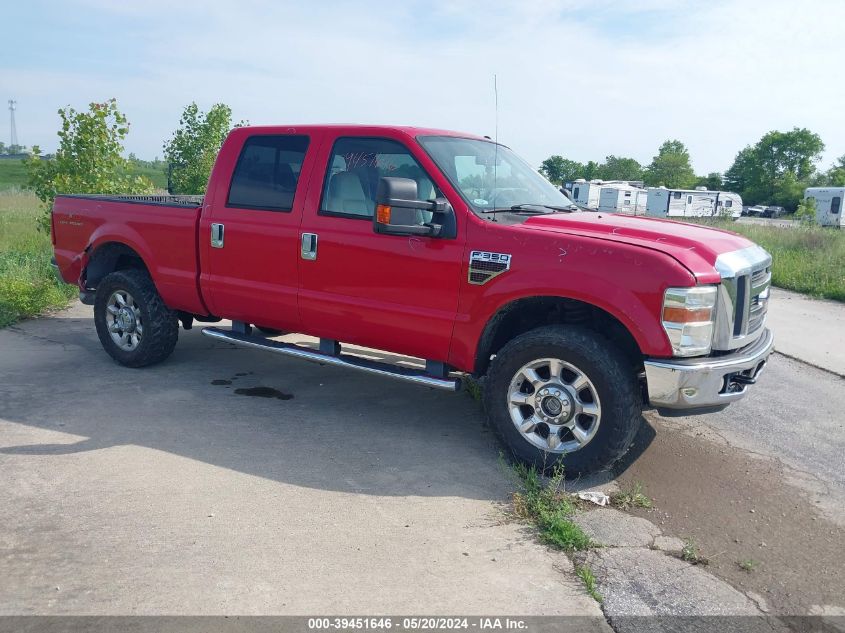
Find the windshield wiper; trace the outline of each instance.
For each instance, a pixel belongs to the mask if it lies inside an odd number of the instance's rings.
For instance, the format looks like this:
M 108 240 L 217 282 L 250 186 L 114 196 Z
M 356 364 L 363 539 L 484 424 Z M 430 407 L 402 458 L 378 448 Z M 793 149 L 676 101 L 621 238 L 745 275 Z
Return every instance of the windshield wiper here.
M 577 207 L 573 205 L 567 207 L 534 203 L 523 203 L 504 208 L 496 208 L 482 211 L 482 213 L 499 213 L 506 212 L 527 213 L 542 214 L 547 213 L 539 209 L 548 209 L 554 212 L 569 212 L 576 211 Z

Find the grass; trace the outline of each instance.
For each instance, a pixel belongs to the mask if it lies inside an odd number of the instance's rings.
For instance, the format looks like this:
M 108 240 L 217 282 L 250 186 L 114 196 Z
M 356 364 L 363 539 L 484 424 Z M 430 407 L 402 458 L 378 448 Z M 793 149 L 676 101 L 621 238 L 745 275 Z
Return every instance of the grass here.
M 691 539 L 686 539 L 683 547 L 681 551 L 681 559 L 694 565 L 704 565 L 708 564 L 708 560 L 702 556 L 699 548 L 695 542 Z
M 770 252 L 773 258 L 772 273 L 772 283 L 776 286 L 821 298 L 845 302 L 845 231 L 829 228 L 809 226 L 781 227 L 739 223 L 728 220 L 707 220 L 702 223 L 738 233 L 757 243 Z
M 653 506 L 653 500 L 643 493 L 643 488 L 641 482 L 632 482 L 628 487 L 616 493 L 611 496 L 611 503 L 621 509 L 626 510 L 632 508 L 638 508 L 651 509 Z
M 26 175 L 22 160 L 18 159 L 0 159 L 0 191 L 6 190 L 23 188 L 26 182 Z M 137 164 L 133 166 L 132 174 L 145 176 L 152 181 L 156 189 L 164 190 L 167 186 L 167 178 L 166 169 L 163 164 L 160 168 L 155 167 L 151 164 Z
M 5 327 L 23 318 L 36 315 L 50 308 L 64 307 L 77 293 L 76 287 L 57 282 L 50 264 L 52 250 L 49 235 L 36 231 L 36 219 L 40 212 L 40 203 L 31 193 L 8 189 L 0 192 L 0 327 Z
M 592 570 L 589 566 L 584 565 L 576 568 L 576 572 L 578 576 L 583 582 L 588 594 L 599 603 L 603 603 L 603 597 L 598 593 L 596 585 L 596 579 Z
M 22 161 L 19 159 L 0 159 L 0 190 L 22 188 L 26 181 L 26 175 Z
M 742 570 L 748 573 L 750 573 L 756 568 L 758 563 L 752 559 L 746 559 L 744 560 L 737 561 L 737 566 Z
M 521 519 L 530 521 L 539 527 L 542 540 L 548 544 L 568 552 L 583 550 L 592 546 L 591 540 L 571 518 L 575 513 L 576 508 L 571 499 L 563 490 L 563 471 L 559 468 L 546 483 L 535 469 L 517 463 L 510 469 L 515 473 L 521 489 L 513 494 L 514 514 Z
M 145 176 L 151 180 L 157 190 L 166 190 L 167 186 L 167 175 L 166 170 L 163 165 L 160 169 L 152 166 L 153 165 L 134 165 L 132 172 L 135 175 Z
M 463 386 L 465 391 L 475 402 L 479 403 L 482 401 L 483 393 L 483 389 L 479 381 L 468 375 L 463 377 Z

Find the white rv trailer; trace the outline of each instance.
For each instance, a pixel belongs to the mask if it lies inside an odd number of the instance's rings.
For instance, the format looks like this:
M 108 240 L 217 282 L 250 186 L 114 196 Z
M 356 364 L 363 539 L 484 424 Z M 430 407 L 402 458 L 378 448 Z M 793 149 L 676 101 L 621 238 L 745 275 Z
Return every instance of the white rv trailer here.
M 603 184 L 602 180 L 587 181 L 584 179 L 579 179 L 573 182 L 572 189 L 572 198 L 580 207 L 590 209 L 597 209 L 599 203 L 600 191 Z
M 845 187 L 812 187 L 806 189 L 804 193 L 804 199 L 814 198 L 816 207 L 816 221 L 821 226 L 832 226 L 842 228 L 845 224 L 843 220 L 843 200 L 845 200 Z
M 600 199 L 601 189 L 608 186 L 627 185 L 630 183 L 614 180 L 605 181 L 598 179 L 588 181 L 584 179 L 578 179 L 572 183 L 572 197 L 578 206 L 592 210 L 597 210 L 599 205 Z
M 646 211 L 648 191 L 647 190 L 625 184 L 614 184 L 601 187 L 598 210 L 603 212 L 618 213 L 629 215 L 645 215 Z
M 723 216 L 735 219 L 741 217 L 742 207 L 742 199 L 738 194 L 730 192 L 710 191 L 703 188 L 692 190 L 678 190 L 660 187 L 649 189 L 646 211 L 647 215 L 654 217 L 702 217 Z

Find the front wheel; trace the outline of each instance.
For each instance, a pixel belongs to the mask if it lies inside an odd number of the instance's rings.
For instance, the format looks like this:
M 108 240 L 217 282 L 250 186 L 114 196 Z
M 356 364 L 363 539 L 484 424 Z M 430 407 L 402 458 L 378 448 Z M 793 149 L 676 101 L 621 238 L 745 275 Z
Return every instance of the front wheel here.
M 159 295 L 152 280 L 144 270 L 130 269 L 113 272 L 105 277 L 98 286 L 95 299 L 94 312 L 95 324 L 100 342 L 107 353 L 120 364 L 130 367 L 141 367 L 161 362 L 171 354 L 177 342 L 179 326 L 176 314 L 167 307 Z
M 641 401 L 635 372 L 621 352 L 599 333 L 578 326 L 549 326 L 532 330 L 513 339 L 503 347 L 492 361 L 485 391 L 485 406 L 490 421 L 513 455 L 519 460 L 544 472 L 550 472 L 562 465 L 567 478 L 607 469 L 627 451 L 641 423 Z

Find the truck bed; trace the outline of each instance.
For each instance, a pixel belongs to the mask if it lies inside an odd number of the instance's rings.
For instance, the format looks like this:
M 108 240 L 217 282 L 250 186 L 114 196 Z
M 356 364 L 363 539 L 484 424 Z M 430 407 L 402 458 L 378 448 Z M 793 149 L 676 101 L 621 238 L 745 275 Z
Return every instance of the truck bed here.
M 83 199 L 101 201 L 124 202 L 143 204 L 167 206 L 186 207 L 194 208 L 202 206 L 205 197 L 201 195 L 171 195 L 167 194 L 157 195 L 125 195 L 103 194 L 65 194 L 57 197 L 72 199 Z
M 83 290 L 85 285 L 85 268 L 92 254 L 99 248 L 113 242 L 127 245 L 142 258 L 165 302 L 172 308 L 202 314 L 207 312 L 201 297 L 198 284 L 199 266 L 197 239 L 199 221 L 203 200 L 203 196 L 139 195 L 111 195 L 85 194 L 56 196 L 52 212 L 52 230 L 56 263 L 65 282 L 79 285 Z

